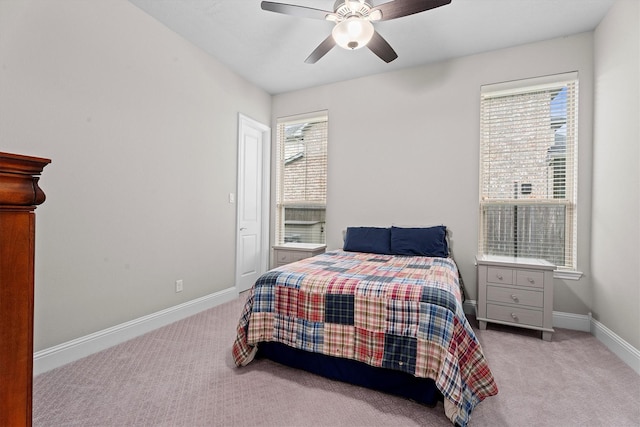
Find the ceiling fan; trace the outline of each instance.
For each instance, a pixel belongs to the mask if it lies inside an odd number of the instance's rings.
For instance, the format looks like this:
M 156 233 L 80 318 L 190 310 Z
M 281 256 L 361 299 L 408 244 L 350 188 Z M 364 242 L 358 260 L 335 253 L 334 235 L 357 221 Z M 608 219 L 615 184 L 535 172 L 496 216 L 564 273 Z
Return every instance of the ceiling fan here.
M 389 44 L 374 28 L 372 22 L 386 21 L 433 9 L 450 3 L 452 0 L 392 0 L 377 6 L 373 6 L 372 0 L 336 0 L 333 11 L 328 11 L 295 5 L 266 1 L 260 2 L 263 10 L 306 18 L 328 20 L 336 23 L 331 33 L 307 58 L 305 62 L 311 64 L 315 63 L 331 50 L 336 44 L 344 49 L 353 50 L 366 46 L 375 54 L 384 61 L 388 63 L 396 59 L 398 55 Z

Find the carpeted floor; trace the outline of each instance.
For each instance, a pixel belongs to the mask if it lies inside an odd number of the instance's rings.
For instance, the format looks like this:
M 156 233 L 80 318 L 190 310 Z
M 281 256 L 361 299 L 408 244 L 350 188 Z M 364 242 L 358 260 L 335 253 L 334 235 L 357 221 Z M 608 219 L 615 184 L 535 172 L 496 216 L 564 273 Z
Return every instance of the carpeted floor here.
M 442 404 L 429 408 L 404 399 L 333 381 L 264 360 L 258 360 L 243 368 L 235 368 L 231 356 L 231 347 L 244 299 L 237 299 L 34 378 L 33 426 L 452 426 L 444 414 Z M 512 328 L 491 326 L 485 331 L 476 330 L 500 390 L 499 394 L 480 403 L 472 415 L 470 426 L 640 426 L 640 376 L 588 333 L 557 329 L 552 342 L 544 342 L 533 332 Z

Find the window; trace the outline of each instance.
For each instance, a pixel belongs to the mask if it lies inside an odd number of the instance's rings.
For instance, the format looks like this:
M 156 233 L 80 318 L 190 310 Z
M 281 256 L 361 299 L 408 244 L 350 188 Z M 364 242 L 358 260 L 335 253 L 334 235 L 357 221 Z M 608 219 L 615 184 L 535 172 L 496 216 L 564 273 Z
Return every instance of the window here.
M 480 221 L 479 252 L 485 254 L 539 258 L 546 259 L 562 269 L 576 270 L 576 230 L 578 85 L 577 72 L 534 79 L 481 87 L 480 150 Z
M 283 118 L 277 120 L 277 142 L 278 160 L 276 168 L 276 221 L 275 234 L 276 244 L 293 242 L 304 243 L 325 243 L 325 225 L 327 174 L 328 117 L 326 112 L 308 115 Z

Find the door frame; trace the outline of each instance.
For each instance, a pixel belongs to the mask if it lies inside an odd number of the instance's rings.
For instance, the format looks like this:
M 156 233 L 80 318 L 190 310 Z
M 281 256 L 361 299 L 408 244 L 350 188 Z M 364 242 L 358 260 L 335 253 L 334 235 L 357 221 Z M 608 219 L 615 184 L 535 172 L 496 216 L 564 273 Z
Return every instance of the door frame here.
M 271 153 L 271 128 L 239 112 L 238 117 L 237 158 L 236 181 L 236 227 L 235 270 L 234 285 L 239 292 L 238 286 L 240 273 L 239 257 L 240 243 L 240 232 L 239 228 L 241 211 L 239 206 L 243 198 L 239 175 L 241 170 L 240 164 L 242 159 L 241 146 L 244 126 L 249 126 L 262 132 L 262 180 L 261 184 L 262 198 L 261 221 L 260 267 L 261 268 L 260 275 L 269 269 L 270 253 L 270 213 L 271 209 L 270 202 Z

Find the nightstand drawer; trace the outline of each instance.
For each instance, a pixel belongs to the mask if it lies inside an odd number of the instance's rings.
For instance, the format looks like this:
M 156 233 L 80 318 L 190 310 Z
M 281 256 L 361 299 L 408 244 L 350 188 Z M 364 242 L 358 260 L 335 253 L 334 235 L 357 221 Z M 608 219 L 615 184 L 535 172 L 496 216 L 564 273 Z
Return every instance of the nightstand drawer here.
M 481 331 L 487 328 L 487 323 L 493 322 L 542 331 L 542 339 L 550 342 L 553 331 L 553 304 L 554 282 L 553 274 L 555 267 L 552 263 L 541 259 L 512 257 L 496 255 L 481 255 L 476 258 L 478 267 L 477 272 L 478 286 L 477 317 Z
M 292 259 L 292 251 L 275 251 L 276 253 L 276 264 L 281 265 L 287 264 L 293 262 Z
M 273 260 L 275 267 L 280 267 L 287 264 L 295 262 L 318 255 L 325 252 L 326 245 L 322 244 L 302 243 L 285 243 L 285 244 L 274 246 L 274 260 Z
M 489 301 L 501 303 L 514 304 L 521 306 L 525 306 L 541 308 L 543 307 L 543 292 L 518 289 L 514 287 L 505 287 L 489 285 L 487 287 L 487 301 Z
M 293 251 L 289 253 L 290 257 L 290 262 L 294 262 L 299 261 L 303 259 L 305 259 L 311 256 L 312 255 L 308 252 L 298 251 Z
M 299 251 L 276 251 L 276 263 L 278 266 L 287 264 L 311 257 L 310 256 L 309 252 Z
M 516 277 L 516 284 L 520 286 L 526 286 L 544 288 L 544 274 L 542 271 L 522 270 L 518 270 Z
M 492 304 L 487 303 L 487 318 L 515 324 L 520 324 L 541 327 L 543 324 L 543 312 L 540 310 L 536 310 Z
M 489 267 L 487 269 L 487 282 L 491 283 L 510 284 L 514 284 L 514 270 L 509 268 Z

